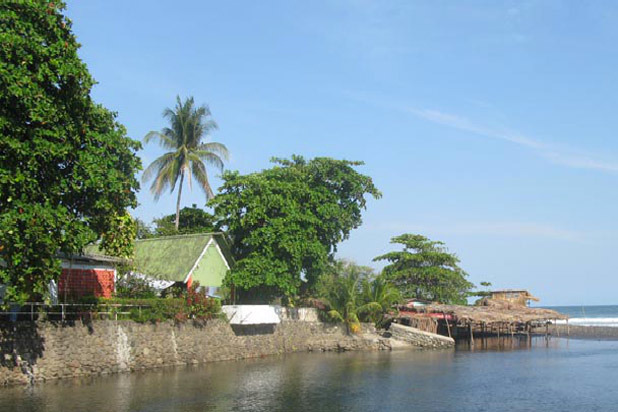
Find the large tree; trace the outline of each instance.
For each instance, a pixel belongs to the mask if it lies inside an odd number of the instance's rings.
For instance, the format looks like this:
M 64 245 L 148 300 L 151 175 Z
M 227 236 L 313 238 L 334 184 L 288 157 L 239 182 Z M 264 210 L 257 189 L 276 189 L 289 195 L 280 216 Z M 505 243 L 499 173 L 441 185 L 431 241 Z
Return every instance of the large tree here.
M 94 81 L 77 53 L 79 46 L 71 30 L 71 21 L 62 15 L 63 1 L 5 0 L 0 7 L 0 282 L 8 286 L 7 300 L 21 301 L 38 297 L 44 292 L 48 281 L 60 273 L 58 251 L 68 254 L 79 252 L 82 247 L 112 230 L 127 208 L 136 206 L 135 191 L 140 187 L 134 176 L 141 166 L 136 153 L 141 144 L 128 138 L 124 127 L 117 122 L 114 114 L 92 100 L 90 94 Z
M 151 131 L 144 138 L 145 144 L 156 138 L 163 148 L 170 150 L 152 162 L 146 169 L 142 177 L 144 183 L 154 177 L 151 187 L 151 191 L 155 196 L 156 201 L 167 187 L 173 192 L 179 179 L 176 210 L 175 229 L 179 228 L 180 205 L 183 182 L 186 175 L 191 189 L 193 177 L 197 182 L 199 187 L 205 192 L 207 200 L 214 197 L 207 174 L 206 164 L 213 166 L 222 171 L 224 166 L 223 161 L 228 159 L 228 151 L 225 145 L 215 142 L 202 142 L 217 126 L 216 122 L 211 119 L 211 112 L 207 106 L 196 106 L 193 97 L 187 98 L 183 103 L 178 95 L 175 109 L 166 108 L 163 113 L 163 117 L 169 121 L 170 126 L 164 128 L 160 131 Z
M 430 240 L 422 235 L 414 234 L 405 234 L 391 238 L 391 243 L 403 245 L 403 250 L 392 252 L 376 257 L 374 261 L 384 260 L 390 262 L 382 271 L 383 276 L 398 287 L 404 297 L 423 299 L 445 303 L 465 304 L 470 290 L 474 285 L 466 280 L 467 273 L 458 266 L 459 260 L 456 255 L 449 253 L 442 242 Z
M 312 285 L 336 250 L 337 244 L 348 237 L 351 230 L 362 224 L 361 213 L 366 205 L 366 194 L 377 198 L 381 196 L 370 178 L 357 172 L 355 168 L 363 163 L 319 157 L 309 161 L 295 155 L 291 160 L 273 159 L 276 167 L 247 175 L 242 175 L 237 172 L 226 172 L 223 176 L 224 183 L 220 194 L 210 202 L 221 224 L 232 238 L 236 264 L 226 279 L 227 284 L 235 287 L 237 298 L 247 301 L 266 301 L 276 296 L 295 296 L 301 285 L 301 274 Z

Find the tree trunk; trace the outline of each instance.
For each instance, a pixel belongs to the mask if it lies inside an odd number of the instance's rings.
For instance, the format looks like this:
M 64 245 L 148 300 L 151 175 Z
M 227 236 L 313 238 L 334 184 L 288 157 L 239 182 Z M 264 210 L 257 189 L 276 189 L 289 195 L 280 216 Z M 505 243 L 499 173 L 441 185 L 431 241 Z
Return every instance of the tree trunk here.
M 175 226 L 177 232 L 179 228 L 179 218 L 180 206 L 181 196 L 185 170 L 184 169 L 181 171 L 181 175 L 178 194 L 176 209 L 176 213 Z

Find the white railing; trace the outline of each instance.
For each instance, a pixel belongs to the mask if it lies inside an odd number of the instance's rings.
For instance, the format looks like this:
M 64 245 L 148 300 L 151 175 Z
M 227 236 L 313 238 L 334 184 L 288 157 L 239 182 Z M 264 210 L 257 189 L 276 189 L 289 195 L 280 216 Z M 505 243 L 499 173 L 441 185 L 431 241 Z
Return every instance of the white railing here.
M 118 320 L 118 315 L 130 315 L 131 311 L 126 311 L 126 307 L 130 310 L 137 308 L 139 314 L 143 308 L 150 308 L 150 305 L 116 304 L 107 303 L 91 304 L 71 304 L 67 303 L 53 304 L 48 304 L 37 302 L 27 302 L 20 305 L 14 304 L 15 310 L 5 311 L 0 311 L 0 318 L 8 317 L 11 321 L 26 317 L 33 321 L 41 315 L 50 316 L 59 316 L 63 322 L 69 317 L 79 317 L 87 314 L 111 319 Z M 74 310 L 81 307 L 85 309 L 84 311 Z M 125 309 L 125 311 L 117 310 L 118 309 Z M 41 307 L 43 311 L 39 310 Z

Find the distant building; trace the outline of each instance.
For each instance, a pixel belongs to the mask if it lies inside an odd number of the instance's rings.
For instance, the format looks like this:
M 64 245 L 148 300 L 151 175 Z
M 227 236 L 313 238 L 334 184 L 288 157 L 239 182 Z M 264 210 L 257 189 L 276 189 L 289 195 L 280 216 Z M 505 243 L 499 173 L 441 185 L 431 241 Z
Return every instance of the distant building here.
M 529 302 L 532 301 L 538 302 L 540 300 L 538 298 L 530 294 L 527 290 L 506 289 L 502 290 L 491 291 L 489 297 L 490 300 L 499 301 L 505 301 L 510 303 L 519 305 L 524 306 L 528 306 Z

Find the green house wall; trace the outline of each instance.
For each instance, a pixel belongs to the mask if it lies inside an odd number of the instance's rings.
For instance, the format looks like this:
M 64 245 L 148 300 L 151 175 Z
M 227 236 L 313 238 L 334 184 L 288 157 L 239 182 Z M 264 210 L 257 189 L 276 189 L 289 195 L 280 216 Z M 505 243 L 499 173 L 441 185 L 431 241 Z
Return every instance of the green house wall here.
M 196 269 L 193 271 L 192 282 L 198 282 L 202 286 L 220 287 L 227 272 L 227 267 L 225 261 L 216 247 L 215 243 L 213 242 L 208 247 L 202 258 L 199 262 Z

